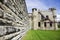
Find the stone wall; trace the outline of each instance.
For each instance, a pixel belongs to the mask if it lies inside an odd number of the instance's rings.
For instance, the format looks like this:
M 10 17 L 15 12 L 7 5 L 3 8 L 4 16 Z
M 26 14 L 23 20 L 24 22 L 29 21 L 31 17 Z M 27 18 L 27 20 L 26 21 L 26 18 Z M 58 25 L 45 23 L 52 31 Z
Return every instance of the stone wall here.
M 22 23 L 28 19 L 28 16 L 27 16 L 28 14 L 27 14 L 27 8 L 26 8 L 25 0 L 3 0 L 3 2 L 0 2 L 0 11 L 2 12 L 0 14 L 1 16 L 0 17 L 2 17 L 10 22 L 11 21 L 12 22 L 12 25 L 23 24 L 24 25 L 24 23 Z M 16 24 L 16 23 L 18 23 Z M 5 1 L 6 1 L 6 2 Z M 2 18 L 1 19 L 2 19 Z
M 0 0 L 0 29 L 2 29 L 0 30 L 0 35 L 3 35 L 3 36 L 9 33 L 11 34 L 11 32 L 15 33 L 15 32 L 19 32 L 15 30 L 21 30 L 25 28 L 26 29 L 29 26 L 29 18 L 28 17 L 27 7 L 26 6 L 25 0 Z M 21 28 L 21 27 L 24 27 L 24 28 Z M 1 32 L 3 33 L 1 34 Z M 1 30 L 3 30 L 1 31 Z M 9 32 L 7 33 L 7 32 Z M 5 30 L 5 31 L 4 31 Z M 12 30 L 12 31 L 11 31 Z

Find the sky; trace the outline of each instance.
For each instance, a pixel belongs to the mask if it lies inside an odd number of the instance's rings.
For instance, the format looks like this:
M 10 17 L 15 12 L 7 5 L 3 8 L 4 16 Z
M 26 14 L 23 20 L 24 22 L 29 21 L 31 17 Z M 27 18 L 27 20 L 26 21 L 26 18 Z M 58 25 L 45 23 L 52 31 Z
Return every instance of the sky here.
M 27 8 L 29 13 L 33 12 L 32 11 L 32 8 L 36 8 L 42 10 L 48 10 L 50 8 L 56 8 L 57 21 L 60 21 L 60 0 L 26 0 Z

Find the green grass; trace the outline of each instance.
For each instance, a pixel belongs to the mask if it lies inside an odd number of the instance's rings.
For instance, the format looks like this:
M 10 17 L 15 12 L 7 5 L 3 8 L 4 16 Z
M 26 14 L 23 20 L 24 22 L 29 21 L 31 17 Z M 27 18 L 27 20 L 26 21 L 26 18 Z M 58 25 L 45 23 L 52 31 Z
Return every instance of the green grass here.
M 24 36 L 22 40 L 60 40 L 60 30 L 56 31 L 48 31 L 44 30 L 46 31 L 42 30 L 30 30 L 30 32 L 29 30 L 25 36 Z

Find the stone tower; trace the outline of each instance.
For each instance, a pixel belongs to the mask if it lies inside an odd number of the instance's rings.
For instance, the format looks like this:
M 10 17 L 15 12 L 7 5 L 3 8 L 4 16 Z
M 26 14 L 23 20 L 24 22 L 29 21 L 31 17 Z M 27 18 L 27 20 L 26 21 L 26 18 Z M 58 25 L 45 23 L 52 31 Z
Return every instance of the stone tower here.
M 55 30 L 59 29 L 58 28 L 57 25 L 56 21 L 57 23 L 56 18 L 56 9 L 54 8 L 49 8 L 49 9 L 52 13 L 53 17 L 54 29 Z
M 32 17 L 33 15 L 32 23 L 33 27 L 32 25 L 33 29 L 37 30 L 38 28 L 38 23 L 37 25 L 38 19 L 38 15 L 37 8 L 33 8 L 32 11 Z

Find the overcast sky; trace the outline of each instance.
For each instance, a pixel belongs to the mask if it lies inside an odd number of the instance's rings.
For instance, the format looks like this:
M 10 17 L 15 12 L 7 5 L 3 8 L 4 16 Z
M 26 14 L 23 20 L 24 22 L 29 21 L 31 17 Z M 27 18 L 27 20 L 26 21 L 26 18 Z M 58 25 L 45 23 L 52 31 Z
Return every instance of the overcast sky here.
M 42 10 L 47 10 L 48 8 L 52 8 L 52 7 L 56 8 L 57 14 L 56 12 L 57 16 L 57 20 L 60 20 L 60 0 L 26 0 L 27 8 L 29 13 L 31 13 L 32 9 L 32 8 L 36 8 Z

